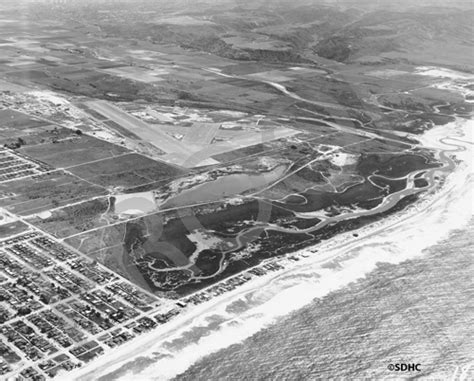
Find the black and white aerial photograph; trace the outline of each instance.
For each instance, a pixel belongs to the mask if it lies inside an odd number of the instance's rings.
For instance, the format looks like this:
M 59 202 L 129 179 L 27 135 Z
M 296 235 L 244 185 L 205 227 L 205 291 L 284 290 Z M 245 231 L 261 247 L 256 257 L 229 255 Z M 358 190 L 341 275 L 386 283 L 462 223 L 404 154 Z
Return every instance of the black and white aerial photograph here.
M 474 0 L 0 0 L 0 381 L 214 381 L 425 380 L 473 381 L 474 373 Z

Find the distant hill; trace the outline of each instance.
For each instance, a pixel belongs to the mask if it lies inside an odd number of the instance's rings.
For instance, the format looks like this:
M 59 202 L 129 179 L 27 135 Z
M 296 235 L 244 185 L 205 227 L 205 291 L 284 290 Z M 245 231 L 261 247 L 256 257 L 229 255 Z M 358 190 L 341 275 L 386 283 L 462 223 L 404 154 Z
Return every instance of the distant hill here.
M 456 54 L 455 61 L 464 64 L 472 64 L 473 30 L 474 10 L 464 11 L 456 9 L 433 9 L 417 8 L 416 12 L 377 11 L 365 14 L 358 20 L 344 26 L 320 39 L 314 47 L 316 53 L 321 56 L 343 62 L 364 61 L 364 58 L 377 57 L 381 60 L 385 59 L 435 63 L 447 59 L 450 55 Z
M 71 5 L 55 8 L 60 17 L 68 17 L 82 26 L 88 25 L 91 33 L 100 33 L 102 37 L 115 36 L 147 41 L 157 44 L 174 44 L 187 49 L 199 50 L 232 59 L 268 62 L 310 62 L 318 57 L 345 63 L 362 63 L 409 62 L 417 64 L 437 64 L 450 65 L 455 62 L 463 68 L 472 66 L 473 31 L 474 8 L 471 1 L 461 0 L 449 1 L 449 7 L 441 0 L 421 0 L 416 2 L 405 0 L 394 2 L 370 0 L 327 0 L 323 1 L 305 0 L 241 1 L 231 0 L 190 2 L 186 0 L 177 1 L 172 3 L 160 0 L 115 0 L 112 7 L 109 0 L 101 2 L 81 2 L 71 0 Z M 43 13 L 38 12 L 38 17 L 52 17 L 51 7 L 43 6 Z

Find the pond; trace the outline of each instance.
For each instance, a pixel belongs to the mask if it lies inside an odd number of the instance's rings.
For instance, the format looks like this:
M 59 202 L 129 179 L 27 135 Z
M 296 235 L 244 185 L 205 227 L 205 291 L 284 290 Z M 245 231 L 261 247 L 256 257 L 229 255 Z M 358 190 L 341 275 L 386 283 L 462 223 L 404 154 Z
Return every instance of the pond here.
M 204 183 L 190 189 L 184 191 L 168 200 L 162 207 L 165 208 L 184 205 L 190 205 L 210 201 L 216 201 L 228 197 L 232 197 L 253 189 L 259 189 L 270 183 L 275 181 L 285 174 L 286 166 L 281 165 L 269 172 L 258 174 L 234 174 L 221 177 L 215 180 Z

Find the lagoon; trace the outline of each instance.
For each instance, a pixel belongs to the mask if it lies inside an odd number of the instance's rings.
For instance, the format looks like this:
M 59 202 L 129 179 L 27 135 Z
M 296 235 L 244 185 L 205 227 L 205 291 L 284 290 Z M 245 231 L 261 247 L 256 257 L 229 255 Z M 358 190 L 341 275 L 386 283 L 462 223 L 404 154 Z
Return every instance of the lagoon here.
M 250 190 L 258 189 L 277 180 L 279 178 L 284 175 L 287 166 L 281 165 L 271 171 L 259 174 L 247 174 L 241 173 L 224 176 L 212 181 L 207 182 L 190 189 L 184 191 L 168 200 L 162 207 L 166 208 L 185 205 L 192 205 L 197 203 L 217 201 L 225 198 L 236 196 Z

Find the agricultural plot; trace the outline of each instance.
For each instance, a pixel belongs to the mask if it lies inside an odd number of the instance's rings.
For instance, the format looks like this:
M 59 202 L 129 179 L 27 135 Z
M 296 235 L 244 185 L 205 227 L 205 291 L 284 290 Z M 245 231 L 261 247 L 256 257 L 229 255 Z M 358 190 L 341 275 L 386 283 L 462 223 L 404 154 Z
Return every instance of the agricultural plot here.
M 161 74 L 167 74 L 167 71 L 156 71 L 138 70 L 137 68 L 124 66 L 126 67 L 120 67 L 105 69 L 103 71 L 111 74 L 130 79 L 136 81 L 148 83 L 152 83 L 156 82 L 164 80 L 158 76 Z
M 46 29 L 34 38 L 32 32 L 18 39 L 16 30 L 0 26 L 6 37 L 0 47 L 4 77 L 27 87 L 0 82 L 13 104 L 27 105 L 22 110 L 38 117 L 0 109 L 0 144 L 20 145 L 0 159 L 5 182 L 0 184 L 0 205 L 28 218 L 28 222 L 60 238 L 139 285 L 153 291 L 177 291 L 185 293 L 197 285 L 211 284 L 222 277 L 257 264 L 259 260 L 317 238 L 318 234 L 288 234 L 271 230 L 272 226 L 291 229 L 310 228 L 323 220 L 318 217 L 375 207 L 389 194 L 406 188 L 406 173 L 436 166 L 429 153 L 416 150 L 413 138 L 390 132 L 394 130 L 416 133 L 451 120 L 454 113 L 467 113 L 471 107 L 443 87 L 442 80 L 433 87 L 431 79 L 413 73 L 413 65 L 386 61 L 382 65 L 358 64 L 359 60 L 343 66 L 310 53 L 320 41 L 294 43 L 281 19 L 257 29 L 263 34 L 245 33 L 219 19 L 165 15 L 159 19 L 152 15 L 154 24 L 170 32 L 151 35 L 148 26 L 125 23 L 113 31 L 98 18 L 91 30 Z M 17 163 L 43 169 L 48 174 L 26 173 L 23 179 L 12 179 Z M 103 36 L 95 34 L 96 24 L 116 39 L 113 44 L 102 43 Z M 48 97 L 62 91 L 63 107 L 54 103 L 60 98 Z M 191 41 L 183 29 L 186 25 L 196 32 Z M 340 227 L 331 225 L 320 236 L 328 236 Z M 146 206 L 139 205 L 145 191 L 148 195 Z M 300 218 L 303 213 L 316 213 L 309 218 Z M 259 15 L 257 24 L 269 15 Z M 301 25 L 302 37 L 308 25 Z M 51 119 L 51 125 L 39 118 Z
M 201 3 L 184 2 L 118 2 L 116 7 L 99 1 L 75 1 L 73 6 L 64 1 L 1 1 L 0 33 L 0 157 L 0 233 L 2 266 L 0 316 L 2 328 L 0 379 L 69 377 L 64 372 L 73 370 L 71 378 L 94 378 L 96 364 L 104 376 L 127 376 L 128 366 L 107 370 L 114 360 L 110 350 L 180 315 L 182 319 L 193 307 L 268 272 L 281 270 L 291 261 L 323 255 L 340 244 L 337 239 L 322 248 L 316 245 L 341 233 L 357 238 L 357 246 L 375 235 L 368 231 L 353 231 L 404 209 L 427 194 L 440 196 L 461 156 L 456 149 L 467 143 L 459 125 L 450 129 L 448 140 L 437 135 L 415 136 L 437 125 L 472 116 L 474 93 L 470 48 L 470 14 L 450 7 L 423 9 L 399 3 L 388 12 L 372 12 L 361 2 L 348 11 L 317 4 L 239 4 L 223 3 L 216 12 Z M 404 220 L 399 218 L 380 236 L 390 235 Z M 338 267 L 338 259 L 321 267 Z M 433 208 L 419 204 L 425 214 Z M 93 359 L 104 353 L 104 361 Z
M 354 134 L 344 132 L 333 132 L 335 133 L 327 134 L 311 141 L 310 144 L 316 147 L 319 145 L 333 146 L 340 147 L 355 147 L 354 149 L 356 150 L 358 145 L 363 142 L 370 140 L 366 137 Z
M 0 195 L 5 194 L 6 197 L 0 198 L 0 206 L 4 207 L 11 212 L 22 215 L 28 215 L 40 213 L 61 206 L 106 194 L 105 189 L 89 183 L 63 171 L 56 171 L 50 173 L 7 182 L 8 183 L 0 183 Z
M 44 162 L 56 168 L 66 168 L 90 162 L 119 156 L 130 152 L 126 148 L 83 134 L 79 135 L 75 134 L 70 139 L 59 139 L 54 142 L 50 141 L 43 144 L 35 145 L 25 145 L 19 151 L 26 154 L 31 157 Z M 57 132 L 61 134 L 65 133 L 64 129 Z
M 16 111 L 12 110 L 0 110 L 0 121 L 1 125 L 0 132 L 0 136 L 5 138 L 9 137 L 11 133 L 14 133 L 19 130 L 32 129 L 48 125 L 48 122 L 38 119 Z
M 0 222 L 0 239 L 1 239 L 14 235 L 19 234 L 29 229 L 28 225 L 27 225 L 20 221 L 15 221 L 7 223 L 1 223 L 1 219 Z
M 197 91 L 198 94 L 205 97 L 212 97 L 216 94 L 225 94 L 226 99 L 238 105 L 249 106 L 254 106 L 267 101 L 271 101 L 276 99 L 280 96 L 269 89 L 263 86 L 260 88 L 254 85 L 250 85 L 244 81 L 236 80 L 230 80 L 226 78 L 222 79 L 218 78 L 213 81 L 206 81 L 198 84 L 199 88 Z
M 110 206 L 108 197 L 104 197 L 85 201 L 73 205 L 55 209 L 47 213 L 36 215 L 27 220 L 42 230 L 46 231 L 55 236 L 61 238 L 81 233 L 81 232 L 102 226 L 107 225 L 109 221 L 106 214 Z
M 163 162 L 159 162 L 138 154 L 133 153 L 117 157 L 108 158 L 83 165 L 78 165 L 69 169 L 71 173 L 73 173 L 79 177 L 92 183 L 107 187 L 122 187 L 126 188 L 140 185 L 168 180 L 184 173 L 182 169 Z
M 60 128 L 50 125 L 33 128 L 8 130 L 8 133 L 0 134 L 0 145 L 14 145 L 20 141 L 22 145 L 35 145 L 39 144 L 56 142 L 65 139 L 71 138 L 77 135 L 70 129 Z

